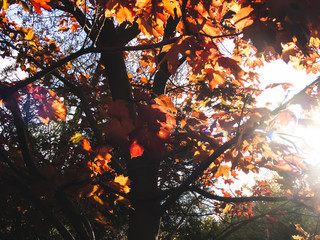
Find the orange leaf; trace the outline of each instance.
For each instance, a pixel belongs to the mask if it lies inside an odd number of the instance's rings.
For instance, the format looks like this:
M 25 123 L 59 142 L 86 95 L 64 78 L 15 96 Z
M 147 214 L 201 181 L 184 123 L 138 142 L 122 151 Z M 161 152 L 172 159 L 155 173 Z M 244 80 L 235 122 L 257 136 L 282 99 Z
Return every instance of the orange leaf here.
M 30 1 L 34 8 L 36 12 L 40 15 L 41 13 L 41 8 L 42 8 L 48 11 L 51 11 L 51 6 L 47 4 L 50 3 L 50 0 L 30 0 Z
M 135 141 L 133 141 L 133 143 L 131 145 L 130 150 L 131 158 L 134 158 L 142 155 L 144 151 L 144 148 L 141 146 Z
M 119 184 L 120 186 L 121 184 L 122 190 L 126 193 L 128 193 L 130 191 L 130 187 L 127 185 L 130 185 L 130 179 L 127 177 L 122 176 L 124 175 L 120 175 L 116 177 L 115 176 L 114 182 Z
M 40 120 L 46 125 L 47 125 L 50 119 L 49 118 L 49 117 L 44 118 L 40 116 Z
M 229 166 L 225 165 L 220 165 L 215 174 L 215 178 L 217 178 L 221 176 L 226 176 L 224 177 L 229 178 L 229 173 L 231 169 Z
M 83 139 L 83 149 L 87 151 L 92 151 L 92 149 L 88 140 L 87 139 Z
M 66 107 L 62 102 L 58 100 L 55 100 L 52 102 L 52 106 L 51 106 L 53 110 L 54 118 L 57 119 L 61 119 L 63 121 L 67 120 L 66 119 Z
M 247 7 L 241 8 L 232 19 L 236 26 L 238 30 L 241 30 L 246 27 L 252 24 L 253 22 L 253 21 L 250 17 L 249 19 L 250 13 L 254 10 L 250 5 Z

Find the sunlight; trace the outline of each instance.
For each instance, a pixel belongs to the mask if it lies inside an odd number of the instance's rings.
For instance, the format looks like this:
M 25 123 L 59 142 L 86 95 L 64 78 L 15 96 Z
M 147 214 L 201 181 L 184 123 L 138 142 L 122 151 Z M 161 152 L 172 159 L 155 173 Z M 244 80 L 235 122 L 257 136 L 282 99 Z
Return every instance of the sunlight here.
M 305 155 L 306 159 L 307 162 L 312 165 L 319 164 L 320 160 L 319 156 L 320 156 L 319 136 L 320 134 L 320 112 L 316 111 L 312 113 L 312 120 L 305 124 L 305 126 L 301 125 L 301 124 L 297 127 L 295 131 L 296 135 L 302 138 L 303 140 L 303 144 L 301 148 L 303 155 Z
M 281 86 L 267 89 L 259 96 L 257 100 L 258 106 L 263 107 L 267 104 L 269 109 L 272 110 L 279 106 L 282 103 L 288 100 L 317 78 L 317 75 L 313 74 L 306 74 L 304 70 L 296 70 L 291 62 L 287 64 L 281 60 L 278 60 L 270 63 L 267 63 L 257 71 L 259 74 L 262 88 L 266 88 L 269 84 L 276 83 L 291 83 L 293 86 L 284 91 Z M 297 152 L 305 157 L 305 161 L 309 164 L 318 164 L 320 160 L 319 158 L 320 152 L 319 140 L 320 128 L 320 114 L 319 109 L 314 109 L 309 115 L 307 120 L 303 114 L 303 110 L 300 105 L 292 105 L 289 109 L 294 113 L 296 120 L 294 124 L 287 127 L 284 130 L 280 135 L 284 141 L 291 141 Z M 279 138 L 279 133 L 275 135 Z
M 263 67 L 257 69 L 257 73 L 258 73 L 260 77 L 259 79 L 261 83 L 260 85 L 262 89 L 273 83 L 289 83 L 294 85 L 285 92 L 280 86 L 273 88 L 266 89 L 257 99 L 259 106 L 263 107 L 267 103 L 271 103 L 270 108 L 272 111 L 272 107 L 278 107 L 279 104 L 290 98 L 295 94 L 301 90 L 310 83 L 316 79 L 317 75 L 313 74 L 306 74 L 305 70 L 299 70 L 295 69 L 292 63 L 287 64 L 281 60 L 277 60 L 269 63 L 264 63 Z

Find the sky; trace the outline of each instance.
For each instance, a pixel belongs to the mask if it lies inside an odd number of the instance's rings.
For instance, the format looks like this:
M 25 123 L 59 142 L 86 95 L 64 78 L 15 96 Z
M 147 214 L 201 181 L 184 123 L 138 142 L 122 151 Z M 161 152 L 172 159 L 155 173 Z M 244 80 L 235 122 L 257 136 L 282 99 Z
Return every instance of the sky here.
M 294 85 L 289 90 L 289 91 L 285 93 L 280 86 L 272 89 L 268 89 L 259 96 L 258 101 L 259 105 L 261 106 L 268 102 L 272 102 L 277 108 L 276 104 L 283 101 L 287 98 L 288 99 L 301 90 L 317 78 L 317 74 L 306 74 L 305 70 L 298 70 L 294 68 L 293 64 L 289 62 L 288 64 L 281 60 L 277 60 L 269 63 L 265 63 L 263 67 L 257 69 L 257 71 L 260 76 L 261 86 L 263 89 L 268 85 L 274 83 L 290 83 Z
M 284 102 L 292 97 L 316 79 L 320 75 L 309 73 L 311 74 L 306 74 L 305 70 L 296 70 L 293 65 L 293 63 L 286 63 L 281 60 L 277 60 L 269 63 L 264 63 L 264 66 L 256 69 L 257 73 L 260 75 L 261 89 L 265 89 L 269 84 L 276 83 L 290 83 L 294 85 L 286 92 L 284 92 L 281 86 L 267 89 L 257 98 L 257 105 L 260 107 L 264 107 L 267 102 L 272 104 L 267 106 L 271 111 Z M 304 128 L 296 124 L 293 128 L 287 129 L 288 134 L 295 136 L 292 140 L 296 142 L 300 146 L 307 146 L 302 153 L 308 163 L 319 164 L 320 162 L 320 146 L 318 146 L 319 142 L 320 130 L 320 112 L 314 115 L 315 119 L 319 121 L 319 126 L 312 126 L 308 128 Z M 256 180 L 261 180 L 275 177 L 269 171 L 261 169 L 260 174 L 251 174 L 239 173 L 239 182 L 232 187 L 233 191 L 241 186 L 246 185 L 249 189 L 254 185 Z M 296 113 L 300 111 L 299 107 L 293 107 L 292 110 Z

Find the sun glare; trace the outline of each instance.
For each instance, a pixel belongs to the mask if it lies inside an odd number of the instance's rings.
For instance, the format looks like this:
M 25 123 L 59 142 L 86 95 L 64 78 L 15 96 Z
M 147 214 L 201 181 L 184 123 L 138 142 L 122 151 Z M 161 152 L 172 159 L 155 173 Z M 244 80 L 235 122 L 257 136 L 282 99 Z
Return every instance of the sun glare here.
M 317 75 L 313 74 L 308 74 L 303 70 L 296 70 L 291 63 L 287 64 L 280 60 L 269 63 L 266 63 L 264 67 L 258 69 L 262 88 L 267 88 L 268 85 L 275 83 L 289 83 L 293 85 L 285 91 L 281 86 L 267 89 L 258 97 L 257 104 L 261 107 L 267 106 L 272 110 L 279 106 L 282 103 L 288 100 L 317 78 Z M 304 116 L 304 112 L 300 105 L 293 105 L 288 109 L 295 114 L 296 119 L 291 125 L 284 129 L 280 134 L 275 134 L 280 137 L 285 141 L 290 141 L 297 152 L 303 156 L 308 164 L 320 164 L 320 144 L 319 140 L 320 130 L 320 111 L 315 109 L 309 114 L 308 118 Z

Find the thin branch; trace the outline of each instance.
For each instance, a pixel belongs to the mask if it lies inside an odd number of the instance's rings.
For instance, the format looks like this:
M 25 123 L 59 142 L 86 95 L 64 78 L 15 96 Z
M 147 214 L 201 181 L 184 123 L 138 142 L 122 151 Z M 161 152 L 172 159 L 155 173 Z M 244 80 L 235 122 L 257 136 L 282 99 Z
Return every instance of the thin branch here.
M 24 80 L 17 82 L 9 87 L 5 87 L 1 86 L 0 89 L 0 96 L 4 99 L 8 97 L 17 91 L 36 81 L 55 70 L 55 69 L 60 67 L 72 60 L 73 60 L 83 55 L 90 53 L 112 53 L 124 51 L 137 51 L 153 49 L 162 47 L 176 42 L 181 37 L 173 37 L 175 38 L 165 39 L 157 43 L 151 44 L 144 44 L 133 46 L 118 46 L 112 47 L 96 48 L 92 46 L 83 49 L 83 48 L 73 53 L 68 56 L 61 59 L 51 65 L 47 66 L 46 68 L 32 76 Z M 218 36 L 211 36 L 211 38 L 221 38 L 229 35 L 220 35 Z
M 202 162 L 198 166 L 186 180 L 177 188 L 175 190 L 166 200 L 161 207 L 161 214 L 163 214 L 181 195 L 188 188 L 191 183 L 197 180 L 210 165 L 214 161 L 238 141 L 238 135 L 233 138 L 221 146 L 210 156 Z M 272 111 L 269 115 L 262 117 L 260 121 L 261 123 L 265 121 L 271 117 L 269 116 L 273 116 L 277 114 L 282 110 L 288 107 L 296 98 L 302 94 L 309 88 L 320 81 L 320 77 L 319 77 L 294 96 L 289 100 L 277 108 Z M 255 129 L 250 130 L 254 131 Z
M 190 191 L 195 192 L 205 197 L 213 200 L 226 202 L 230 203 L 249 202 L 259 201 L 272 202 L 292 201 L 301 200 L 305 200 L 312 199 L 312 197 L 299 197 L 297 196 L 293 198 L 294 197 L 288 197 L 284 196 L 280 197 L 257 196 L 243 197 L 224 197 L 212 194 L 195 186 L 191 186 L 187 189 Z
M 181 195 L 181 194 L 187 190 L 190 184 L 197 180 L 210 165 L 213 162 L 232 146 L 238 141 L 238 137 L 237 136 L 222 145 L 211 155 L 199 164 L 191 174 L 189 177 L 187 177 L 185 181 L 177 188 L 175 190 L 162 205 L 161 208 L 161 214 L 165 214 L 164 213 Z
M 85 216 L 80 213 L 78 209 L 76 209 L 74 205 L 69 199 L 67 195 L 64 190 L 65 188 L 63 187 L 59 189 L 56 192 L 55 196 L 64 214 L 68 219 L 73 227 L 76 231 L 80 238 L 80 239 L 85 240 L 94 240 L 95 236 L 92 228 L 89 222 Z
M 274 116 L 278 114 L 280 111 L 285 109 L 297 99 L 300 95 L 305 94 L 305 91 L 309 89 L 311 86 L 316 84 L 320 82 L 320 77 L 319 77 L 313 81 L 313 82 L 309 84 L 299 92 L 296 94 L 291 98 L 289 100 L 282 104 L 271 112 L 270 114 L 264 117 L 259 121 L 261 122 L 266 121 L 270 116 Z
M 30 77 L 24 80 L 17 82 L 13 84 L 9 87 L 5 87 L 1 86 L 0 89 L 0 96 L 4 99 L 8 98 L 9 97 L 15 92 L 38 80 L 43 77 L 47 74 L 51 73 L 55 69 L 60 67 L 72 60 L 78 58 L 78 57 L 91 52 L 95 49 L 93 47 L 89 47 L 85 49 L 82 49 L 74 53 L 73 53 L 66 57 L 46 67 L 46 68 Z
M 72 91 L 76 96 L 78 96 L 81 102 L 82 109 L 85 114 L 88 121 L 93 131 L 95 138 L 96 138 L 99 145 L 104 145 L 106 144 L 105 140 L 102 135 L 102 133 L 99 127 L 89 106 L 87 99 L 84 95 L 83 91 L 77 86 L 71 83 L 65 78 L 60 75 L 55 69 L 52 74 L 67 86 L 71 92 Z M 46 68 L 41 64 L 33 57 L 28 55 L 28 53 L 24 53 L 24 54 L 28 60 L 34 63 L 35 65 L 43 70 Z M 19 51 L 19 49 L 9 42 L 5 43 L 7 44 L 12 48 L 18 51 Z
M 75 240 L 75 239 L 66 227 L 60 220 L 44 202 L 38 198 L 32 190 L 32 189 L 28 187 L 25 183 L 17 179 L 12 179 L 8 180 L 8 184 L 10 184 L 14 186 L 20 190 L 33 204 L 33 205 L 41 211 L 48 219 L 58 231 L 62 236 L 65 240 Z
M 237 32 L 239 33 L 225 34 L 221 35 L 213 36 L 207 34 L 201 33 L 199 33 L 199 35 L 208 37 L 212 39 L 222 38 L 229 37 L 237 36 L 243 33 L 241 32 Z
M 6 98 L 4 102 L 6 107 L 7 108 L 11 111 L 18 138 L 18 141 L 19 145 L 25 165 L 30 172 L 34 177 L 42 177 L 41 173 L 40 172 L 37 168 L 35 164 L 34 158 L 32 153 L 34 149 L 31 148 L 32 145 L 28 136 L 28 132 L 19 107 L 17 102 L 14 96 L 10 96 L 10 98 Z
M 106 191 L 109 192 L 119 195 L 129 200 L 133 199 L 131 198 L 133 197 L 130 197 L 125 193 L 118 191 L 110 187 L 106 184 L 100 181 L 96 182 Z

